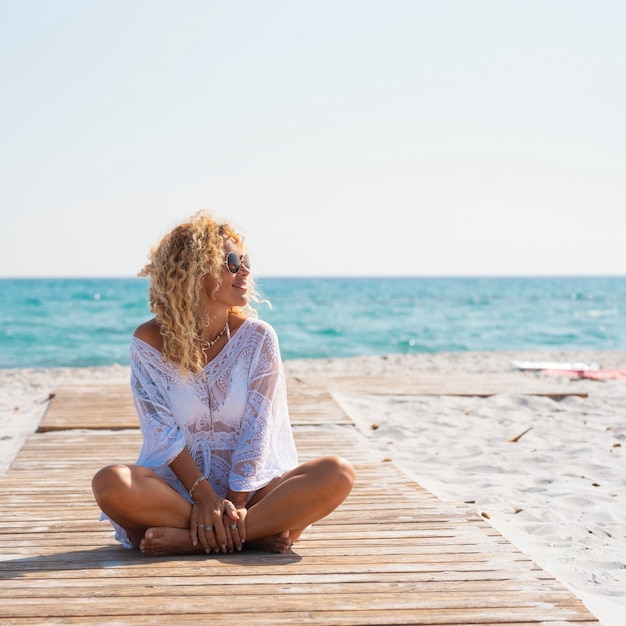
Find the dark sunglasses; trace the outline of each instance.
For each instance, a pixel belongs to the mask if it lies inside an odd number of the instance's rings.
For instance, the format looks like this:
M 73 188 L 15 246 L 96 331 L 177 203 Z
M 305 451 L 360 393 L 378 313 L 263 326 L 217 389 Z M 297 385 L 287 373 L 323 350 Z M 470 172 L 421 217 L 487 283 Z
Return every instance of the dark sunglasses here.
M 227 256 L 225 261 L 228 271 L 232 274 L 236 274 L 240 269 L 243 264 L 247 270 L 250 271 L 250 262 L 248 254 L 244 255 L 240 258 L 238 254 L 231 251 Z

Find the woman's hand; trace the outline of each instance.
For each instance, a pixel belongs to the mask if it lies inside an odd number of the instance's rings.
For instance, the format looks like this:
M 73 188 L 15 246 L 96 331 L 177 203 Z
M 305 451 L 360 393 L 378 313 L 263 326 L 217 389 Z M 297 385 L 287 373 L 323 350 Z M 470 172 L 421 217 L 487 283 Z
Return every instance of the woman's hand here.
M 246 530 L 245 523 L 247 512 L 245 505 L 235 505 L 232 507 L 228 507 L 224 516 L 224 522 L 229 532 L 228 550 L 232 552 L 232 547 L 236 548 L 240 552 L 246 540 Z
M 241 537 L 237 536 L 237 543 L 233 538 L 233 533 L 228 525 L 231 519 L 239 525 L 239 514 L 234 504 L 230 501 L 220 497 L 214 492 L 208 495 L 198 496 L 193 504 L 190 519 L 190 536 L 192 545 L 197 546 L 199 541 L 206 553 L 232 551 L 234 546 L 241 545 Z

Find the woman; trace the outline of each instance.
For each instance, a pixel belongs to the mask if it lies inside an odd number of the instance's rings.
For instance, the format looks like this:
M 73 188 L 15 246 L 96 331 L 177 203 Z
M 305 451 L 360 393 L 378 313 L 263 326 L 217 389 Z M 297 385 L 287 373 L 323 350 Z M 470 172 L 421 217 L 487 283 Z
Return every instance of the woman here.
M 143 445 L 136 465 L 113 465 L 100 470 L 93 479 L 93 492 L 101 509 L 117 530 L 116 537 L 127 547 L 137 546 L 145 555 L 240 551 L 243 545 L 280 553 L 286 552 L 307 526 L 332 512 L 349 494 L 355 477 L 352 467 L 344 460 L 333 455 L 299 465 L 288 416 L 284 376 L 276 334 L 268 324 L 257 319 L 248 301 L 256 294 L 242 237 L 229 225 L 217 223 L 203 211 L 168 233 L 150 253 L 150 262 L 139 275 L 150 277 L 150 305 L 155 317 L 137 328 L 131 341 L 131 385 L 143 436 Z

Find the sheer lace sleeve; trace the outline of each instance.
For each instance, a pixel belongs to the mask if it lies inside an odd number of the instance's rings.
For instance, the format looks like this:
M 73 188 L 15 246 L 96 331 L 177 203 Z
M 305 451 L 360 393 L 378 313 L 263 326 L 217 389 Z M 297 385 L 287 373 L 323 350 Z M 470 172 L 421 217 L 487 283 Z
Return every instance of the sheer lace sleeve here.
M 258 332 L 262 335 L 250 364 L 247 399 L 236 447 L 233 454 L 229 483 L 231 490 L 239 492 L 248 492 L 257 490 L 276 477 L 297 465 L 297 455 L 288 415 L 285 380 L 276 333 L 269 325 L 264 324 L 259 326 Z
M 185 447 L 185 436 L 176 422 L 172 413 L 171 402 L 168 395 L 177 384 L 176 378 L 161 361 L 159 353 L 146 344 L 135 339 L 131 344 L 131 385 L 135 404 L 143 437 L 143 446 L 140 454 L 141 464 L 151 468 L 167 467 Z

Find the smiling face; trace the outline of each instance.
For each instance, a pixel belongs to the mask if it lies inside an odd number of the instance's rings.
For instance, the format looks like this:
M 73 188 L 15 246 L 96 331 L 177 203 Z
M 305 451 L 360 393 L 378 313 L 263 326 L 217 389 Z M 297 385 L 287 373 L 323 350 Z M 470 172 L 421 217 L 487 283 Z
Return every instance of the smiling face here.
M 249 295 L 248 278 L 251 271 L 242 263 L 237 273 L 233 274 L 227 269 L 226 258 L 230 252 L 234 252 L 241 258 L 244 254 L 244 246 L 229 238 L 224 238 L 224 245 L 223 266 L 221 272 L 221 282 L 216 288 L 216 281 L 210 276 L 206 276 L 204 280 L 204 291 L 207 296 L 212 318 L 222 315 L 220 309 L 227 311 L 232 307 L 244 307 L 248 302 Z

